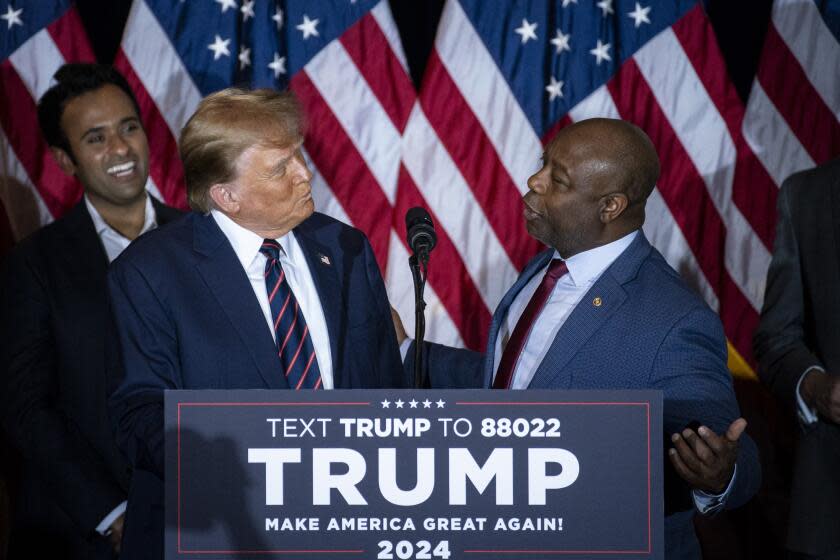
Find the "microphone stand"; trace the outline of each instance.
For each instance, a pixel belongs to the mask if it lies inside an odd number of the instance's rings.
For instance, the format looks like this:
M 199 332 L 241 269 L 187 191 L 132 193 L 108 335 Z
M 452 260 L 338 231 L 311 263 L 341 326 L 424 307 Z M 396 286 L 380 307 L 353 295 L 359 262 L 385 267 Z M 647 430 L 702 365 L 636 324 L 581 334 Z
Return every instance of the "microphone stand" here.
M 428 252 L 421 249 L 419 260 L 417 254 L 413 254 L 409 259 L 409 263 L 413 278 L 415 298 L 415 343 L 414 356 L 415 388 L 423 388 L 427 386 L 423 368 L 423 343 L 425 332 L 425 317 L 424 312 L 426 305 L 423 295 L 427 273 Z

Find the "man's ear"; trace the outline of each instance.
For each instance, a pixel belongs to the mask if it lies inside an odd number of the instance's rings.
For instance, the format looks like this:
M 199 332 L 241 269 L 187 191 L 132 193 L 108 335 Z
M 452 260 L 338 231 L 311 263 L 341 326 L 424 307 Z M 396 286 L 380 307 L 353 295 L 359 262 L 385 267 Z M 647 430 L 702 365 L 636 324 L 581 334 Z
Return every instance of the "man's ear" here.
M 210 197 L 213 202 L 215 207 L 227 214 L 235 214 L 239 209 L 239 201 L 237 196 L 231 189 L 229 184 L 224 184 L 218 183 L 211 186 L 209 190 Z
M 625 193 L 617 192 L 606 195 L 601 198 L 599 210 L 600 219 L 602 223 L 607 224 L 617 219 L 626 209 L 629 205 L 629 201 Z
M 60 147 L 51 146 L 50 151 L 62 171 L 66 174 L 72 176 L 76 175 L 76 166 L 70 154 Z

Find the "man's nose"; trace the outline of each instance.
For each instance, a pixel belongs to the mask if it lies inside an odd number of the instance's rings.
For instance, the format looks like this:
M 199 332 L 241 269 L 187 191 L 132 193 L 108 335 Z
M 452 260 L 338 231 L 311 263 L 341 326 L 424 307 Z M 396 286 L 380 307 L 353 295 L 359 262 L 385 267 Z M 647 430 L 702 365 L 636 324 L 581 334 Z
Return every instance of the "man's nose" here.
M 109 144 L 110 151 L 118 154 L 123 155 L 127 154 L 130 150 L 130 146 L 122 136 L 118 134 L 116 134 L 111 137 Z

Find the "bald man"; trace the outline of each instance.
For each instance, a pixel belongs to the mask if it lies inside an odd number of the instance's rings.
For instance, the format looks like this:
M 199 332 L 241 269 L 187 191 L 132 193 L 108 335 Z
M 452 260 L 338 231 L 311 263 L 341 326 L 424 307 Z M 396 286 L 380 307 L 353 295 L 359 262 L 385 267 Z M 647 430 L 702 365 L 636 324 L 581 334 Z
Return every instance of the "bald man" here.
M 688 287 L 644 236 L 645 203 L 659 176 L 659 160 L 650 139 L 638 128 L 621 120 L 591 119 L 563 128 L 545 149 L 542 168 L 529 179 L 523 209 L 529 233 L 549 247 L 528 264 L 494 312 L 486 354 L 429 344 L 425 351 L 433 387 L 467 386 L 506 389 L 655 389 L 663 391 L 665 435 L 669 440 L 665 473 L 666 514 L 665 543 L 667 559 L 693 559 L 702 557 L 692 524 L 693 512 L 709 513 L 742 504 L 755 494 L 761 479 L 755 444 L 743 433 L 746 423 L 740 416 L 727 367 L 727 349 L 721 323 L 715 313 Z M 411 349 L 397 316 L 394 322 L 407 357 Z M 413 360 L 406 359 L 406 368 L 412 370 Z

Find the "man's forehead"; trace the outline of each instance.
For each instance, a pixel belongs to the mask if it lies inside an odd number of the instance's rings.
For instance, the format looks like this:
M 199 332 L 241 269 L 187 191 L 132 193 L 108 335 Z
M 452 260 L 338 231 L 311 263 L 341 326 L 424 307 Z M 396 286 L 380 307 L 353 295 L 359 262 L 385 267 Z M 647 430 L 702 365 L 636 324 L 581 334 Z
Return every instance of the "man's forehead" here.
M 117 87 L 109 84 L 100 88 L 87 92 L 68 101 L 62 114 L 62 123 L 66 126 L 81 125 L 87 128 L 97 126 L 97 123 L 106 124 L 114 121 L 121 122 L 128 119 L 139 119 L 135 107 L 128 95 Z

